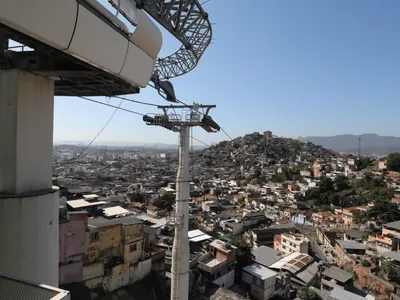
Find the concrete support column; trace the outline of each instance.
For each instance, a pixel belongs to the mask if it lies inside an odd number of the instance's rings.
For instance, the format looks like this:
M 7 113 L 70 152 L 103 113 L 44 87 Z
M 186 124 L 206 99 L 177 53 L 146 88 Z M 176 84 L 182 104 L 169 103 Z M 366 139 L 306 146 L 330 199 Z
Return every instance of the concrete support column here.
M 54 106 L 54 84 L 52 80 L 29 73 L 16 70 L 0 71 L 0 242 L 0 273 L 30 281 L 54 286 L 58 286 L 58 197 L 58 189 L 52 187 L 53 112 Z

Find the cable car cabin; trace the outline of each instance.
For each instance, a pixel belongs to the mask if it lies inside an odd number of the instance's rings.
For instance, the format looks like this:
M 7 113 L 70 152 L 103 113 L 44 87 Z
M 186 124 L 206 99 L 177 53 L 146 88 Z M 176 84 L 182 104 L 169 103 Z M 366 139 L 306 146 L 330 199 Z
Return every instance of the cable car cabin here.
M 115 16 L 97 0 L 15 0 L 11 1 L 0 1 L 0 69 L 22 69 L 55 79 L 55 95 L 84 96 L 93 96 L 137 93 L 140 88 L 146 87 L 154 71 L 156 60 L 162 45 L 162 38 L 160 30 L 143 10 L 137 9 L 133 1 L 125 0 L 110 0 L 111 4 L 119 10 L 121 19 Z M 7 47 L 9 39 L 30 47 L 28 51 L 19 51 Z

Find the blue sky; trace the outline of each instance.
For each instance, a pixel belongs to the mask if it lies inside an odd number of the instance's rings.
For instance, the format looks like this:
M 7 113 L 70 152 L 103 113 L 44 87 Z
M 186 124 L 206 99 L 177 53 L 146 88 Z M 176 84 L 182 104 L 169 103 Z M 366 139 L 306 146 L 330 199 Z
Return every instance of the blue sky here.
M 188 103 L 216 104 L 217 108 L 212 111 L 213 118 L 233 137 L 256 131 L 270 130 L 279 135 L 294 137 L 310 135 L 322 135 L 374 133 L 399 136 L 400 120 L 398 116 L 400 91 L 400 0 L 378 0 L 264 0 L 242 1 L 211 0 L 204 6 L 214 24 L 213 31 L 214 43 L 209 47 L 196 69 L 190 73 L 172 80 L 178 98 Z M 66 140 L 91 140 L 113 112 L 112 108 L 105 107 L 76 98 L 58 97 L 55 102 L 55 141 Z M 177 143 L 177 135 L 161 128 L 147 127 L 138 116 L 119 111 L 97 141 L 154 142 Z M 129 98 L 160 104 L 167 104 L 152 88 L 141 89 L 141 95 L 133 95 Z M 207 144 L 227 139 L 223 133 L 208 134 L 196 128 L 193 135 Z M 171 52 L 180 45 L 164 31 L 164 43 L 161 56 Z M 122 107 L 144 113 L 155 112 L 154 108 L 125 102 Z M 112 99 L 111 103 L 118 105 L 119 99 Z

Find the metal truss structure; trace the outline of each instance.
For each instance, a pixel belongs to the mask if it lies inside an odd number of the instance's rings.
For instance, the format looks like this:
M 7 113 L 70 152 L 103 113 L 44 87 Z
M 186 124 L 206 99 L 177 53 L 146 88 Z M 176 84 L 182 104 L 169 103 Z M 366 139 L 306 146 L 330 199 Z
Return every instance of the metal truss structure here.
M 138 8 L 142 8 L 177 39 L 183 44 L 175 53 L 163 58 L 159 58 L 156 64 L 156 68 L 159 74 L 160 78 L 168 79 L 182 75 L 187 73 L 196 67 L 202 55 L 211 42 L 212 36 L 212 27 L 207 14 L 203 9 L 198 0 L 135 0 Z
M 214 105 L 201 105 L 195 104 L 191 106 L 183 106 L 179 105 L 169 106 L 158 106 L 158 108 L 163 110 L 163 114 L 150 114 L 143 116 L 143 121 L 148 125 L 160 126 L 175 132 L 179 132 L 179 129 L 184 126 L 190 127 L 199 126 L 203 128 L 206 131 L 210 133 L 218 132 L 220 130 L 220 126 L 208 115 L 210 110 L 211 109 L 217 107 Z M 180 114 L 176 112 L 177 108 L 183 110 Z

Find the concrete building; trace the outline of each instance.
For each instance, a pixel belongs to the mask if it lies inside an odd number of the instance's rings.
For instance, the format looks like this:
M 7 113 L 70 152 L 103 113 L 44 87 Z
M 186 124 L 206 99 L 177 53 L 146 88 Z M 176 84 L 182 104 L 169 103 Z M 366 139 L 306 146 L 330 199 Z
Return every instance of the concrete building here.
M 250 265 L 243 268 L 242 273 L 242 286 L 248 290 L 254 299 L 261 300 L 266 300 L 278 295 L 282 297 L 287 298 L 289 294 L 290 288 L 290 281 L 289 277 L 274 271 L 261 265 L 256 263 L 257 264 Z
M 83 262 L 85 254 L 85 248 L 86 232 L 88 221 L 88 216 L 87 212 L 70 212 L 65 219 L 60 216 L 59 233 L 59 245 L 60 249 L 59 270 L 59 285 L 77 282 L 81 282 L 83 279 Z
M 277 250 L 281 251 L 284 255 L 288 255 L 295 252 L 300 253 L 308 254 L 309 250 L 309 241 L 307 237 L 301 234 L 289 233 L 285 233 L 281 234 L 280 242 L 282 242 L 278 245 L 278 249 L 275 249 L 275 243 L 274 245 L 274 249 Z
M 222 287 L 228 288 L 234 284 L 235 273 L 236 255 L 236 247 L 233 246 L 220 240 L 214 240 L 209 246 L 209 252 L 198 259 L 198 268 L 202 275 L 204 280 L 208 280 Z
M 105 291 L 112 291 L 126 285 L 131 284 L 145 277 L 151 271 L 151 256 L 144 256 L 143 247 L 143 222 L 133 217 L 126 217 L 124 218 L 114 219 L 96 218 L 88 220 L 88 229 L 86 233 L 85 254 L 86 254 L 83 269 L 83 281 L 87 287 L 92 288 L 102 286 Z
M 336 257 L 337 255 L 339 265 L 341 265 L 347 262 L 351 262 L 355 263 L 360 259 L 361 259 L 365 256 L 366 252 L 366 244 L 365 244 L 350 240 L 336 240 L 335 251 L 336 249 Z

